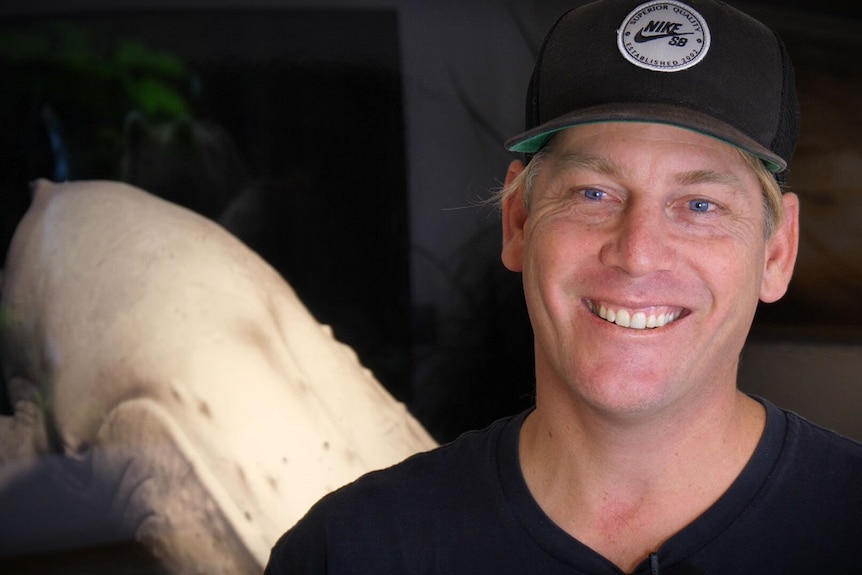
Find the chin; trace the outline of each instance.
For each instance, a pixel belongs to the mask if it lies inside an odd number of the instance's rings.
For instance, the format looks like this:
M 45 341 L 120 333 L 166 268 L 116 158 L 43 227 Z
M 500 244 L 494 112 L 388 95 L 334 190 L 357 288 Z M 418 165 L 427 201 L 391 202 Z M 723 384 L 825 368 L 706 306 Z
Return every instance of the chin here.
M 674 378 L 666 375 L 662 377 L 654 373 L 638 373 L 612 374 L 604 373 L 591 378 L 589 385 L 575 385 L 573 390 L 576 398 L 593 410 L 607 415 L 636 416 L 657 412 L 671 405 L 683 392 L 681 384 Z

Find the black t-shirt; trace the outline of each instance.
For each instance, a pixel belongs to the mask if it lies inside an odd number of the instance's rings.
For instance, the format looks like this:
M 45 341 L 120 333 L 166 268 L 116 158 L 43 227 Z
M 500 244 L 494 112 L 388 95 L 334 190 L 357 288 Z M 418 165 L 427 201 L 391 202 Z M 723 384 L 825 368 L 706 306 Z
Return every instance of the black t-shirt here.
M 372 472 L 322 499 L 274 547 L 265 575 L 300 574 L 527 574 L 621 574 L 616 566 L 563 531 L 546 516 L 531 495 L 521 473 L 518 458 L 518 435 L 526 413 L 496 422 L 486 430 L 466 433 L 454 442 L 381 471 Z M 760 399 L 767 409 L 765 432 L 750 462 L 727 492 L 701 516 L 658 548 L 634 573 L 670 575 L 827 574 L 862 573 L 862 445 L 824 429 Z

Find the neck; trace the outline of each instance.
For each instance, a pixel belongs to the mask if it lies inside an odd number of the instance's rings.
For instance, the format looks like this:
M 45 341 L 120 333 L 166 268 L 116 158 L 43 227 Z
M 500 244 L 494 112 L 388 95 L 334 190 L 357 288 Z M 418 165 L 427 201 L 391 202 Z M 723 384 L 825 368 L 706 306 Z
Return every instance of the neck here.
M 579 404 L 538 396 L 536 409 L 525 422 L 520 439 L 521 464 L 527 484 L 540 506 L 562 528 L 627 571 L 713 504 L 737 477 L 751 456 L 762 432 L 765 416 L 762 406 L 735 389 L 687 404 L 686 409 L 667 407 L 660 413 L 621 416 L 602 413 Z

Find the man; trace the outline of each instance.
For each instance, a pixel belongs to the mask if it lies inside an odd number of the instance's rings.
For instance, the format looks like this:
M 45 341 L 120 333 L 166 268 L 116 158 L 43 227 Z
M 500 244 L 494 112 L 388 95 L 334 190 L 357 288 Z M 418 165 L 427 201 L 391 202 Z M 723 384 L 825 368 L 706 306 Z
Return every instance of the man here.
M 669 574 L 862 573 L 862 446 L 743 393 L 736 388 L 737 362 L 759 300 L 770 302 L 782 297 L 792 274 L 798 237 L 798 199 L 780 190 L 795 143 L 798 119 L 791 64 L 778 37 L 765 26 L 723 3 L 710 0 L 600 0 L 566 13 L 547 35 L 529 86 L 526 132 L 506 143 L 510 150 L 528 153 L 528 163 L 512 162 L 502 194 L 503 263 L 521 273 L 536 343 L 536 408 L 365 478 L 325 498 L 274 547 L 267 573 L 655 573 Z

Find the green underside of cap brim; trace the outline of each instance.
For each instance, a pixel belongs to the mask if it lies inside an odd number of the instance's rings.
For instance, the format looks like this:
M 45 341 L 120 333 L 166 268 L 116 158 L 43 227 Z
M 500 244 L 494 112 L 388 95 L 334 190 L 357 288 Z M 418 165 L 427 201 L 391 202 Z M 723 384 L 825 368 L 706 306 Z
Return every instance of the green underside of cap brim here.
M 543 148 L 554 134 L 572 127 L 580 125 L 615 122 L 639 122 L 658 123 L 682 128 L 713 138 L 748 152 L 761 159 L 769 170 L 774 173 L 779 173 L 786 167 L 778 164 L 758 151 L 712 134 L 673 122 L 669 121 L 633 119 L 603 119 L 572 123 L 568 125 L 559 126 L 507 145 L 507 150 L 519 153 L 534 154 Z

